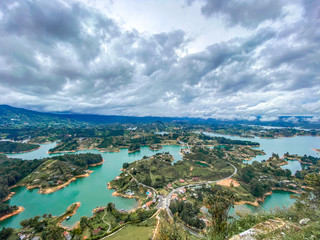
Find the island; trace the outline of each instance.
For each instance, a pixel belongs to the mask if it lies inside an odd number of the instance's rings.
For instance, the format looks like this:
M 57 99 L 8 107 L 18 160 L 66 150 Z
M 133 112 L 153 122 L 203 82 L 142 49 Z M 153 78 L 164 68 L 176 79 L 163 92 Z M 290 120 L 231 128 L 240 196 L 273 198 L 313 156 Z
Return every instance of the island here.
M 26 152 L 33 151 L 39 148 L 41 146 L 37 144 L 32 144 L 19 142 L 7 141 L 0 141 L 0 154 L 6 154 L 21 153 Z

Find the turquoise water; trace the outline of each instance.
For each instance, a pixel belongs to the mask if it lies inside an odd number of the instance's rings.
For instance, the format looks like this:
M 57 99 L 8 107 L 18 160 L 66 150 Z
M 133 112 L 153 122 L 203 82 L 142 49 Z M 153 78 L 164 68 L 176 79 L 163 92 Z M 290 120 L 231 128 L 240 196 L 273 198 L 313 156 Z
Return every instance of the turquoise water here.
M 129 210 L 137 206 L 137 200 L 111 196 L 114 191 L 107 189 L 107 183 L 120 174 L 120 170 L 124 162 L 130 162 L 138 160 L 145 156 L 149 156 L 161 152 L 170 152 L 176 160 L 182 160 L 179 152 L 182 147 L 174 145 L 164 146 L 160 151 L 152 151 L 147 147 L 141 147 L 140 151 L 128 154 L 127 149 L 121 149 L 121 151 L 116 153 L 101 153 L 96 150 L 79 151 L 75 153 L 83 153 L 87 152 L 100 153 L 105 160 L 103 165 L 90 168 L 95 171 L 88 177 L 78 179 L 65 188 L 54 193 L 42 195 L 37 193 L 37 189 L 31 190 L 21 187 L 14 189 L 17 193 L 7 202 L 12 205 L 24 206 L 25 211 L 4 221 L 0 222 L 0 227 L 12 227 L 16 228 L 20 227 L 19 223 L 24 219 L 39 215 L 46 213 L 51 213 L 54 215 L 60 215 L 66 210 L 68 206 L 75 202 L 81 202 L 81 206 L 76 213 L 70 220 L 63 223 L 63 225 L 70 227 L 80 220 L 80 216 L 91 216 L 94 208 L 98 206 L 106 206 L 108 202 L 114 202 L 117 208 L 122 209 Z M 287 151 L 293 154 L 318 156 L 311 148 L 320 148 L 320 138 L 308 136 L 288 138 L 272 139 L 260 139 L 262 138 L 248 139 L 230 136 L 214 134 L 212 135 L 228 137 L 232 139 L 238 139 L 256 141 L 260 143 L 260 149 L 262 149 L 268 154 L 265 156 L 259 156 L 254 159 L 260 161 L 269 157 L 273 152 L 277 153 L 281 156 Z M 268 196 L 260 208 L 244 205 L 235 208 L 243 208 L 251 211 L 266 210 L 274 209 L 275 207 L 290 206 L 294 201 L 287 192 L 275 192 L 270 196 Z M 46 151 L 55 146 L 55 143 L 41 145 L 40 149 L 30 152 L 19 154 L 11 154 L 9 157 L 21 158 L 31 160 L 31 159 L 48 157 L 56 154 L 49 155 Z M 293 172 L 297 169 L 301 168 L 300 163 L 296 161 L 290 161 L 289 165 L 282 167 L 289 168 Z
M 100 153 L 105 161 L 101 166 L 91 167 L 94 172 L 88 177 L 80 178 L 73 182 L 65 188 L 50 194 L 37 194 L 38 189 L 31 190 L 21 187 L 14 189 L 16 192 L 12 199 L 7 202 L 11 205 L 23 206 L 26 210 L 17 215 L 0 222 L 0 227 L 7 227 L 20 228 L 19 223 L 24 219 L 39 215 L 46 213 L 50 213 L 54 215 L 60 215 L 66 210 L 68 206 L 75 202 L 81 202 L 81 206 L 73 217 L 63 223 L 63 225 L 70 227 L 80 220 L 81 216 L 92 216 L 92 210 L 98 206 L 105 206 L 110 202 L 114 202 L 117 208 L 128 210 L 132 209 L 138 205 L 137 200 L 112 196 L 113 190 L 107 188 L 107 183 L 120 174 L 122 166 L 124 162 L 132 162 L 140 159 L 144 156 L 150 156 L 157 153 L 164 152 L 170 152 L 176 160 L 181 160 L 180 152 L 181 146 L 169 145 L 171 146 L 164 146 L 160 151 L 152 151 L 147 147 L 141 147 L 140 151 L 128 154 L 127 149 L 121 149 L 121 151 L 116 153 L 106 152 L 108 153 L 101 153 L 97 150 L 79 151 L 75 153 Z M 20 158 L 27 159 L 41 158 L 49 156 L 47 152 L 50 146 L 44 144 L 41 149 L 31 152 L 19 154 Z M 14 155 L 16 158 L 18 155 Z
M 213 133 L 203 133 L 212 136 L 217 136 L 229 138 L 235 140 L 245 140 L 252 141 L 261 143 L 259 149 L 263 150 L 267 155 L 261 155 L 254 158 L 250 161 L 246 161 L 247 163 L 251 163 L 254 161 L 259 161 L 266 160 L 273 155 L 271 153 L 277 153 L 281 158 L 284 153 L 288 152 L 291 154 L 305 155 L 304 154 L 310 155 L 316 157 L 320 157 L 320 155 L 315 151 L 311 149 L 316 148 L 320 148 L 320 137 L 306 136 L 298 136 L 289 138 L 285 138 L 269 139 L 254 137 L 256 138 L 243 138 L 235 136 L 217 134 Z M 283 169 L 290 169 L 293 174 L 298 170 L 302 170 L 301 164 L 297 161 L 289 161 L 290 164 L 282 166 Z
M 27 160 L 31 160 L 36 159 L 45 158 L 50 156 L 48 152 L 50 149 L 55 147 L 56 146 L 56 142 L 52 142 L 54 143 L 42 144 L 39 145 L 42 146 L 38 149 L 34 151 L 23 153 L 11 154 L 7 154 L 8 157 L 13 158 L 21 158 Z
M 238 212 L 252 213 L 264 211 L 270 211 L 283 208 L 287 208 L 291 206 L 295 201 L 296 200 L 292 198 L 293 195 L 297 195 L 292 193 L 284 191 L 273 191 L 272 195 L 266 197 L 265 201 L 258 207 L 257 207 L 250 205 L 244 204 L 246 205 L 236 205 L 234 209 L 233 207 L 230 211 L 231 216 L 235 216 L 235 213 Z

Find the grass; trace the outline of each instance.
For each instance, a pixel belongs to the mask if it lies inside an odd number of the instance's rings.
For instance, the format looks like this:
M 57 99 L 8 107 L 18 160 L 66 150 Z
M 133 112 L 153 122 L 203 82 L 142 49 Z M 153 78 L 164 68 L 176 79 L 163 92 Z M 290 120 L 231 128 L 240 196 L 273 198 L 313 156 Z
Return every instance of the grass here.
M 136 224 L 128 225 L 121 230 L 115 234 L 107 238 L 107 239 L 112 240 L 120 240 L 124 239 L 137 240 L 147 240 L 151 238 L 153 234 L 153 231 L 156 225 L 156 219 L 154 218 L 139 224 Z

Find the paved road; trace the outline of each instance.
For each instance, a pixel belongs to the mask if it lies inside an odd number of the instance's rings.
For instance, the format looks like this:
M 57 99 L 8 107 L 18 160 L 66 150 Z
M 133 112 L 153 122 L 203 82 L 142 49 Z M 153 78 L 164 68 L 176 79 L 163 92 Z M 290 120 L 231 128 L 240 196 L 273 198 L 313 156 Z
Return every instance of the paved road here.
M 219 181 L 225 180 L 231 178 L 237 173 L 237 169 L 233 164 L 229 163 L 227 164 L 231 165 L 234 169 L 234 173 L 229 176 L 225 178 L 213 181 L 206 181 L 200 182 L 193 184 L 189 184 L 172 190 L 167 196 L 164 200 L 163 204 L 165 205 L 163 206 L 166 210 L 171 219 L 172 218 L 173 218 L 172 212 L 171 211 L 169 207 L 170 207 L 171 198 L 172 194 L 178 191 L 183 188 L 196 186 L 200 186 L 204 184 L 208 184 L 215 183 Z M 203 237 L 190 228 L 184 225 L 183 224 L 184 229 L 188 231 L 193 235 L 197 236 L 198 237 Z
M 158 193 L 155 188 L 146 185 L 137 181 L 129 171 L 128 172 L 129 175 L 133 178 L 134 178 L 137 183 L 138 184 L 150 189 L 151 189 L 158 194 L 159 198 L 159 203 L 158 201 L 157 207 L 158 209 L 163 208 L 165 208 L 169 216 L 169 217 L 173 219 L 173 216 L 171 211 L 169 207 L 170 207 L 171 198 L 172 194 L 178 191 L 183 188 L 196 186 L 200 186 L 204 184 L 208 184 L 215 183 L 219 181 L 225 180 L 231 178 L 236 174 L 237 174 L 237 169 L 233 164 L 229 163 L 227 164 L 231 165 L 234 169 L 234 172 L 229 176 L 225 178 L 213 181 L 205 181 L 192 184 L 190 184 L 174 189 L 164 198 L 160 195 Z M 190 232 L 190 234 L 191 234 L 198 237 L 202 237 L 202 235 L 200 235 L 195 231 L 192 229 L 188 227 L 183 224 L 184 229 Z

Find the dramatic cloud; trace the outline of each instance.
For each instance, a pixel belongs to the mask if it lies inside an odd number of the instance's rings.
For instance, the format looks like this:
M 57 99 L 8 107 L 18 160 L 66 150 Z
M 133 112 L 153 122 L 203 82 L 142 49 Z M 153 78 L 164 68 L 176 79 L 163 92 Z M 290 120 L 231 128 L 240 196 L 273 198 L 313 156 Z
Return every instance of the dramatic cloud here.
M 208 35 L 201 51 L 187 53 L 194 43 L 199 42 L 194 32 L 190 33 L 188 28 L 172 29 L 164 32 L 155 29 L 151 32 L 124 27 L 126 16 L 121 16 L 121 21 L 114 16 L 115 5 L 104 1 L 71 1 L 54 0 L 50 1 L 30 0 L 23 1 L 5 0 L 0 3 L 0 103 L 46 111 L 66 111 L 90 113 L 128 115 L 181 116 L 256 119 L 255 115 L 263 115 L 263 119 L 276 119 L 280 115 L 320 115 L 320 5 L 313 1 L 242 1 L 209 1 L 203 0 L 183 2 L 179 5 L 179 11 L 188 11 L 191 7 L 193 12 L 207 21 L 223 24 L 224 32 L 233 31 L 237 25 L 243 28 L 236 37 L 226 37 L 224 41 L 213 40 L 208 44 L 212 35 Z M 163 6 L 171 3 L 164 1 Z M 202 28 L 195 23 L 194 27 Z M 167 17 L 164 10 L 162 16 Z

